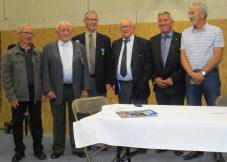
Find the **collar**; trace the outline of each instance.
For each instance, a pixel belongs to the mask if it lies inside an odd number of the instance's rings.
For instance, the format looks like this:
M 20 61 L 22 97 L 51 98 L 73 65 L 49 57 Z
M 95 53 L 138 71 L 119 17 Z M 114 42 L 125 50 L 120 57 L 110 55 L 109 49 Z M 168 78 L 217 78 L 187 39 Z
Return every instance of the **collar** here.
M 200 29 L 202 30 L 197 31 L 193 25 L 192 28 L 192 32 L 194 33 L 207 30 L 207 27 L 210 25 L 207 23 Z
M 97 32 L 96 31 L 92 33 L 91 33 L 87 31 L 85 33 L 89 38 L 90 33 L 91 34 L 94 36 L 92 37 L 96 36 Z
M 59 39 L 58 41 L 58 45 L 61 46 L 70 46 L 72 43 L 70 39 L 69 41 L 65 43 Z
M 127 40 L 128 40 L 128 42 L 134 41 L 135 35 L 134 34 L 130 36 Z M 124 37 L 123 40 L 123 41 L 126 40 Z
M 162 33 L 161 32 L 161 37 L 167 37 L 172 38 L 173 36 L 173 30 L 171 31 L 166 35 Z

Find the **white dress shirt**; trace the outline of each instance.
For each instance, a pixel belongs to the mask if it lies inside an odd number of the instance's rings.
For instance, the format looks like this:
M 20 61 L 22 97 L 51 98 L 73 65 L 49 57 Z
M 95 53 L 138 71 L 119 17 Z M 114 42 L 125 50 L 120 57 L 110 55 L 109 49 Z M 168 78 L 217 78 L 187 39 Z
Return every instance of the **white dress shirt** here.
M 71 40 L 65 43 L 60 40 L 58 40 L 58 45 L 61 59 L 63 68 L 63 79 L 65 84 L 71 84 L 73 80 L 72 81 L 73 63 L 73 45 L 71 41 Z
M 117 78 L 118 80 L 127 81 L 131 81 L 133 80 L 132 76 L 131 63 L 132 57 L 132 53 L 134 40 L 134 36 L 133 34 L 130 38 L 129 36 L 129 41 L 127 43 L 127 58 L 126 62 L 127 68 L 127 75 L 125 77 L 121 76 L 120 71 L 122 57 L 123 53 L 124 45 L 124 41 L 122 41 L 122 45 L 119 57 L 118 63 L 117 74 Z M 123 40 L 125 40 L 124 38 Z

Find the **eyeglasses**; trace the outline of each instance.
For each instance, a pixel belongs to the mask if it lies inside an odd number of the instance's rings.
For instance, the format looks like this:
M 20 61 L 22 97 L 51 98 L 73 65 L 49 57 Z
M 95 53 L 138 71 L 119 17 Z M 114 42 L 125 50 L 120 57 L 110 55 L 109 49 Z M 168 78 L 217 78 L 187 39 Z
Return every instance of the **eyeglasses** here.
M 97 19 L 91 19 L 87 18 L 85 19 L 89 21 L 93 21 L 97 22 L 99 20 Z
M 29 36 L 33 36 L 35 34 L 31 32 L 19 32 L 19 33 Z

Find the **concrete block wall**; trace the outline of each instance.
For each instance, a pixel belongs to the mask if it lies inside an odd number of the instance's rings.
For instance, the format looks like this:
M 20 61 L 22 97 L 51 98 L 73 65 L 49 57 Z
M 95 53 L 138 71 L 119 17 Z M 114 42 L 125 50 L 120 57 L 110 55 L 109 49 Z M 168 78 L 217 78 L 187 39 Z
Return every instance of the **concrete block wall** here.
M 193 2 L 198 1 L 203 2 L 207 4 L 209 9 L 208 19 L 227 19 L 227 0 L 128 0 L 124 1 L 120 0 L 0 0 L 0 30 L 14 30 L 19 24 L 24 23 L 28 23 L 32 24 L 36 28 L 44 28 L 55 27 L 57 23 L 62 20 L 66 20 L 71 22 L 74 26 L 83 25 L 83 21 L 82 21 L 84 13 L 89 9 L 93 9 L 97 11 L 100 19 L 99 24 L 118 24 L 121 19 L 126 17 L 132 19 L 136 22 L 155 22 L 159 11 L 167 10 L 171 12 L 175 20 L 187 20 L 187 14 L 189 5 Z

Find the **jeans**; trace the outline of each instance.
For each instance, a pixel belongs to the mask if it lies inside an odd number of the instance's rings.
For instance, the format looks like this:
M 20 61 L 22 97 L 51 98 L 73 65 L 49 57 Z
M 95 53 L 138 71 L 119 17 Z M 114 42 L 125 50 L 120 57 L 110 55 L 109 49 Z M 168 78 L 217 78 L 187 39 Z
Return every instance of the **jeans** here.
M 203 94 L 207 105 L 208 106 L 213 106 L 215 105 L 215 101 L 220 95 L 220 88 L 221 84 L 219 74 L 218 69 L 214 69 L 216 70 L 213 70 L 209 73 L 206 75 L 204 81 L 200 84 L 198 85 L 194 85 L 190 84 L 190 79 L 192 79 L 188 76 L 186 76 L 186 93 L 188 105 L 197 106 L 203 105 L 202 104 L 202 96 Z

